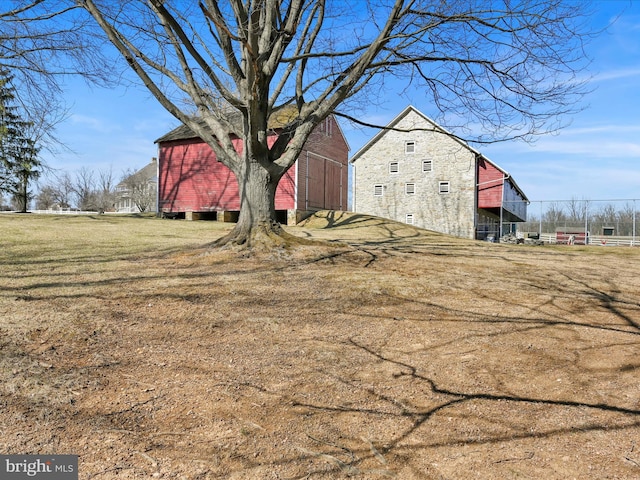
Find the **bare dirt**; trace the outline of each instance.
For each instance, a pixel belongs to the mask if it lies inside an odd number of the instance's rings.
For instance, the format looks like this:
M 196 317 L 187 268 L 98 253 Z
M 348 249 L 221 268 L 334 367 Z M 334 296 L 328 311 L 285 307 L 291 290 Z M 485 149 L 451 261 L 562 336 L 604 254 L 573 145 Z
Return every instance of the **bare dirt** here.
M 289 230 L 297 235 L 335 240 L 335 248 L 307 247 L 250 257 L 190 244 L 179 250 L 137 253 L 110 258 L 69 256 L 59 261 L 3 259 L 5 274 L 0 284 L 0 452 L 7 454 L 78 454 L 81 479 L 385 479 L 640 479 L 640 249 L 624 248 L 502 245 L 460 240 L 358 215 L 330 214 Z

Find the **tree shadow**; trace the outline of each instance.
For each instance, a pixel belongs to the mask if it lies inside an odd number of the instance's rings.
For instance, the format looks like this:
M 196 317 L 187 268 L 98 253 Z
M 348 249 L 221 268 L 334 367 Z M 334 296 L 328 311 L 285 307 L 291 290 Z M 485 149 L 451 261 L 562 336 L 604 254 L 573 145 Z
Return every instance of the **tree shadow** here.
M 379 408 L 364 408 L 356 406 L 307 402 L 296 399 L 287 399 L 293 406 L 328 415 L 352 414 L 362 418 L 363 423 L 376 422 L 395 417 L 400 422 L 409 425 L 384 439 L 384 443 L 376 448 L 364 446 L 360 449 L 344 446 L 354 444 L 354 440 L 347 437 L 331 442 L 312 438 L 317 446 L 324 444 L 325 455 L 307 451 L 306 459 L 319 458 L 332 465 L 332 472 L 350 475 L 395 476 L 394 468 L 386 469 L 386 460 L 378 471 L 370 469 L 380 455 L 383 459 L 391 455 L 420 455 L 425 449 L 434 450 L 445 447 L 493 445 L 528 440 L 548 439 L 574 433 L 625 431 L 640 427 L 640 409 L 624 407 L 608 403 L 596 403 L 540 397 L 488 393 L 443 387 L 432 378 L 419 372 L 419 368 L 412 364 L 381 353 L 362 342 L 351 338 L 348 342 L 350 346 L 369 355 L 374 362 L 390 365 L 397 368 L 396 378 L 404 377 L 414 384 L 421 384 L 424 395 L 432 397 L 435 406 L 426 408 L 410 405 L 405 400 L 394 396 L 393 390 L 384 390 L 380 384 L 365 388 L 354 380 L 323 372 L 328 384 L 333 382 L 341 384 L 353 391 L 362 391 L 363 395 L 373 397 Z M 471 439 L 455 434 L 450 439 L 426 440 L 429 421 L 443 422 L 443 415 L 451 414 L 461 422 L 465 422 L 465 415 L 459 413 L 468 404 L 474 404 L 481 410 L 490 404 L 503 410 L 517 411 L 519 406 L 568 409 L 577 412 L 586 417 L 587 421 L 576 420 L 568 425 L 526 430 L 506 419 L 494 418 L 494 428 Z M 617 421 L 608 421 L 595 416 L 590 420 L 591 412 L 620 415 Z M 509 458 L 494 462 L 524 460 L 528 458 Z M 480 411 L 472 414 L 478 418 L 483 415 Z

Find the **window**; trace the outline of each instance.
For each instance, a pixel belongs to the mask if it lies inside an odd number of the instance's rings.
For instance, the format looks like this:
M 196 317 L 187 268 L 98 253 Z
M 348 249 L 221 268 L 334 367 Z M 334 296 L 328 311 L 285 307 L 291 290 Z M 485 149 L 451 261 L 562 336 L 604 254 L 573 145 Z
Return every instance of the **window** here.
M 389 165 L 389 173 L 393 174 L 399 172 L 399 163 L 397 162 L 390 162 Z
M 422 171 L 425 172 L 431 172 L 432 170 L 432 160 L 423 160 L 422 165 Z
M 442 194 L 448 194 L 450 191 L 450 182 L 446 181 L 443 181 L 439 182 L 439 193 Z
M 332 128 L 333 124 L 331 118 L 332 117 L 327 117 L 324 122 L 325 124 L 324 130 L 327 136 L 332 136 Z
M 384 187 L 380 184 L 376 184 L 378 185 L 374 185 L 374 196 L 383 196 Z
M 332 127 L 333 125 L 330 117 L 325 118 L 319 125 L 319 130 L 324 133 L 325 133 L 326 136 L 332 136 Z
M 405 153 L 410 154 L 411 154 L 415 153 L 416 147 L 416 142 L 414 141 L 406 141 L 405 144 Z
M 405 222 L 410 225 L 413 225 L 414 223 L 414 218 L 413 214 L 406 214 L 406 218 Z
M 413 183 L 406 183 L 405 186 L 405 192 L 407 195 L 411 195 L 415 194 L 415 184 Z

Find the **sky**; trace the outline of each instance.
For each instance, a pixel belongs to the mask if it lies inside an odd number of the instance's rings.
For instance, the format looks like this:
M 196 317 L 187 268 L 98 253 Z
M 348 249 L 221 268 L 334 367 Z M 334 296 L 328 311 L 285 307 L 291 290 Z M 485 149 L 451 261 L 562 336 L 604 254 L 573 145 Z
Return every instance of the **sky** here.
M 541 136 L 532 144 L 516 141 L 474 147 L 510 174 L 531 201 L 640 199 L 640 0 L 595 0 L 595 14 L 591 19 L 595 28 L 607 29 L 590 43 L 588 52 L 592 60 L 588 70 L 590 93 L 582 100 L 581 111 L 564 120 L 569 124 L 557 134 Z M 57 127 L 57 136 L 68 150 L 55 153 L 45 153 L 42 158 L 53 171 L 74 173 L 84 167 L 95 172 L 111 170 L 118 181 L 127 170 L 136 170 L 145 166 L 158 153 L 154 141 L 178 125 L 178 121 L 169 114 L 141 87 L 130 86 L 109 89 L 90 87 L 80 79 L 68 79 L 64 99 L 70 109 L 68 118 Z M 387 124 L 410 103 L 428 116 L 430 108 L 426 100 L 417 95 L 409 99 L 390 91 L 387 99 L 368 111 L 364 119 Z M 353 156 L 376 132 L 357 128 L 343 122 L 342 126 Z

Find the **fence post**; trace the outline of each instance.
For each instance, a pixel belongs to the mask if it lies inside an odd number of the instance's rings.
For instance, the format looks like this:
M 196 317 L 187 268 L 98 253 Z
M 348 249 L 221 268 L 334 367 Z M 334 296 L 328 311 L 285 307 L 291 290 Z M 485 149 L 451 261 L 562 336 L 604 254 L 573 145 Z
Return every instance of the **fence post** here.
M 633 203 L 633 211 L 632 232 L 632 237 L 631 244 L 632 248 L 635 244 L 636 228 L 636 201 L 634 198 Z
M 588 239 L 589 241 L 588 234 L 588 229 L 589 209 L 589 204 L 585 202 L 585 224 L 584 228 L 585 232 L 585 245 L 588 245 Z
M 543 203 L 544 202 L 540 201 L 540 210 L 539 229 L 539 235 L 542 235 L 542 227 L 543 209 Z

